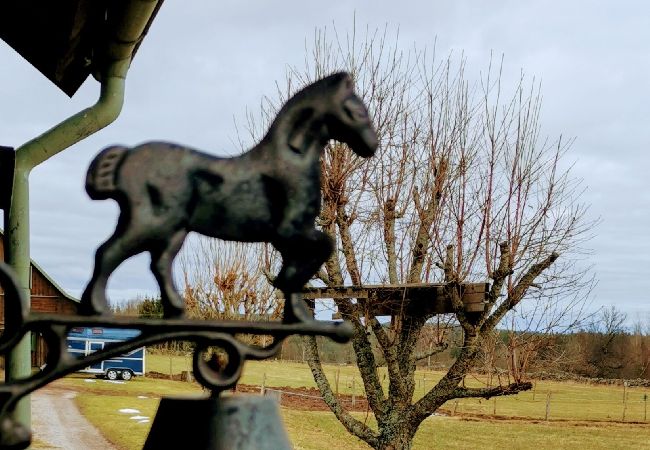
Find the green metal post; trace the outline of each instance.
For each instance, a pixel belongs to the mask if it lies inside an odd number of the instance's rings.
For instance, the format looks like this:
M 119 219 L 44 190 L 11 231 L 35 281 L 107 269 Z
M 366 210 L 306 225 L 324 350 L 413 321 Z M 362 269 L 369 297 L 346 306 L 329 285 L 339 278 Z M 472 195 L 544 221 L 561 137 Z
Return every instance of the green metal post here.
M 122 107 L 124 95 L 124 77 L 107 77 L 101 88 L 100 99 L 96 104 L 72 116 L 58 125 L 20 147 L 16 151 L 16 161 L 13 184 L 13 192 L 9 211 L 5 215 L 5 231 L 7 239 L 6 259 L 16 272 L 18 282 L 27 299 L 29 299 L 31 286 L 29 208 L 29 176 L 32 169 L 54 155 L 108 125 L 116 119 Z M 7 380 L 14 380 L 28 377 L 31 373 L 31 337 L 29 332 L 7 357 L 6 376 Z M 15 419 L 29 427 L 31 420 L 30 400 L 28 396 L 18 404 L 14 413 Z
M 10 210 L 5 212 L 5 231 L 6 239 L 5 258 L 15 271 L 17 276 L 18 286 L 28 300 L 29 299 L 30 289 L 29 218 L 28 210 L 29 200 L 29 173 L 16 169 L 14 173 L 12 202 Z M 7 380 L 27 377 L 31 372 L 31 336 L 28 332 L 17 346 L 7 355 L 5 367 L 5 376 Z M 29 399 L 20 402 L 16 409 L 16 418 L 22 423 L 28 425 L 31 412 Z

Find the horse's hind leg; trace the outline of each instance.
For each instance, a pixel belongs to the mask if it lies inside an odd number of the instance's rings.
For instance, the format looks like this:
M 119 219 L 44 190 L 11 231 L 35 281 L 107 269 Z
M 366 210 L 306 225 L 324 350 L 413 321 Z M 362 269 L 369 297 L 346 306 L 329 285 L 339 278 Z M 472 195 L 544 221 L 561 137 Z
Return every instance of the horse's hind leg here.
M 118 226 L 114 234 L 103 244 L 97 250 L 95 256 L 95 262 L 93 274 L 87 286 L 82 295 L 79 309 L 81 314 L 90 315 L 98 315 L 108 313 L 110 309 L 106 297 L 106 288 L 109 277 L 122 262 L 132 256 L 143 251 L 137 244 L 139 241 L 139 236 L 133 235 L 124 227 Z
M 301 235 L 294 236 L 290 239 L 285 239 L 273 243 L 282 256 L 284 264 L 273 283 L 278 289 L 282 290 L 285 298 L 284 322 L 292 322 L 312 320 L 312 314 L 299 294 L 304 286 L 318 270 L 322 264 L 326 261 L 332 252 L 333 246 L 332 242 L 328 235 L 315 229 L 313 229 Z
M 174 286 L 172 268 L 174 258 L 180 249 L 187 234 L 187 230 L 179 230 L 172 235 L 168 241 L 163 241 L 159 247 L 150 250 L 151 256 L 151 270 L 159 285 L 161 293 L 161 300 L 165 317 L 178 317 L 183 315 L 184 309 L 184 303 Z

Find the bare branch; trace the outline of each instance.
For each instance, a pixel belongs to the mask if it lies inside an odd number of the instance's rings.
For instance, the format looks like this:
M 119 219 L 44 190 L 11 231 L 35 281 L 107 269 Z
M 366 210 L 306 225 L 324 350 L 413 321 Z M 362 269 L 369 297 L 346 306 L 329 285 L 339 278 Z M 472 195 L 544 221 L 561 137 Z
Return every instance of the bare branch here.
M 511 260 L 510 255 L 510 247 L 507 241 L 499 244 L 500 254 L 499 264 L 496 270 L 492 272 L 493 283 L 490 290 L 488 298 L 488 305 L 491 306 L 495 304 L 502 291 L 503 285 L 508 276 L 512 274 Z
M 481 327 L 483 332 L 492 329 L 503 317 L 506 313 L 517 305 L 522 299 L 530 287 L 541 273 L 550 267 L 560 255 L 554 252 L 541 261 L 532 265 L 519 281 L 513 289 L 509 291 L 507 298 L 503 301 Z
M 383 353 L 387 366 L 390 383 L 391 397 L 394 396 L 395 392 L 402 392 L 404 388 L 402 375 L 400 371 L 398 349 L 394 342 L 394 340 L 390 339 L 386 331 L 378 320 L 373 316 L 370 320 L 370 324 Z
M 520 392 L 529 390 L 533 387 L 531 382 L 523 382 L 519 383 L 514 383 L 504 386 L 500 386 L 489 388 L 473 388 L 459 387 L 454 390 L 451 395 L 452 398 L 482 398 L 487 399 L 498 396 L 516 395 Z
M 350 219 L 345 212 L 345 208 L 343 205 L 339 205 L 337 211 L 336 222 L 338 226 L 341 239 L 341 242 L 348 272 L 354 285 L 361 285 L 361 277 L 356 257 L 356 254 L 350 229 Z
M 394 198 L 390 198 L 385 201 L 383 209 L 383 223 L 384 239 L 386 250 L 387 258 L 389 283 L 394 284 L 398 283 L 396 245 L 395 229 L 396 211 L 396 202 Z
M 307 360 L 317 385 L 325 402 L 338 419 L 350 433 L 363 440 L 371 446 L 376 446 L 378 437 L 369 427 L 362 422 L 356 419 L 345 410 L 334 394 L 328 380 L 324 374 L 318 353 L 317 343 L 315 337 L 311 336 L 304 336 L 303 341 L 306 346 L 306 352 Z

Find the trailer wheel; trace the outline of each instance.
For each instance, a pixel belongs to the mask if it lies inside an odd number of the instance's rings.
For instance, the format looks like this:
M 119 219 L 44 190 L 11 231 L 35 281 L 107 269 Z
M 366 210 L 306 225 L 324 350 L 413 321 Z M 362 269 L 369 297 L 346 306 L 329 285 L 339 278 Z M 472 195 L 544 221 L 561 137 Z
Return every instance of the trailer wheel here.
M 127 381 L 131 380 L 133 376 L 133 373 L 129 370 L 124 370 L 121 372 L 121 376 L 122 380 Z
M 117 371 L 113 369 L 110 369 L 106 371 L 106 378 L 109 380 L 117 380 L 118 376 L 118 375 Z

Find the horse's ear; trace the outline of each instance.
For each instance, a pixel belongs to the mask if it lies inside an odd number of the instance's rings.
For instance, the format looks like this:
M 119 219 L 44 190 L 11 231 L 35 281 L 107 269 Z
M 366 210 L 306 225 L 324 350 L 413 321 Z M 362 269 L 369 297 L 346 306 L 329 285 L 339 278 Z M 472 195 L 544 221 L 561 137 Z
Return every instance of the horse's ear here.
M 341 78 L 339 82 L 340 89 L 343 90 L 346 95 L 347 96 L 351 95 L 354 91 L 354 84 L 351 75 L 345 72 L 340 72 Z
M 350 75 L 346 72 L 338 72 L 327 77 L 324 81 L 327 80 L 330 86 L 334 88 L 336 92 L 346 98 L 354 92 L 354 84 Z

